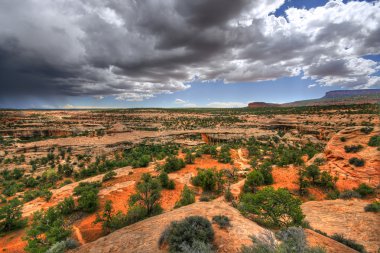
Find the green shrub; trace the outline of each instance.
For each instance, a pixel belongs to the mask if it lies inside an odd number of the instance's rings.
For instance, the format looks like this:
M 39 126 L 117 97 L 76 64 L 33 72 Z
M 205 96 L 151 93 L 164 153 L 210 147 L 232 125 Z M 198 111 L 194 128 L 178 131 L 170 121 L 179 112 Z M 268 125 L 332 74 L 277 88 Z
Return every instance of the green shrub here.
M 169 252 L 176 252 L 180 253 L 195 252 L 193 248 L 200 246 L 197 244 L 202 243 L 210 246 L 205 247 L 211 250 L 211 244 L 214 238 L 214 232 L 211 224 L 207 219 L 200 216 L 191 216 L 179 221 L 175 221 L 170 224 L 161 235 L 159 242 L 160 247 L 167 243 L 169 247 Z
M 358 188 L 357 188 L 353 190 L 360 194 L 361 197 L 367 197 L 365 196 L 370 195 L 374 193 L 374 188 L 373 188 L 368 185 L 364 183 L 361 183 Z
M 273 184 L 274 180 L 272 174 L 272 166 L 270 162 L 269 161 L 265 161 L 258 169 L 258 170 L 262 175 L 264 179 L 264 185 L 269 185 Z
M 306 179 L 306 172 L 305 170 L 301 168 L 298 173 L 298 180 L 297 182 L 299 186 L 299 192 L 300 196 L 304 196 L 308 194 L 308 190 L 307 187 L 309 186 L 309 182 Z
M 211 145 L 206 145 L 202 146 L 201 150 L 203 154 L 208 154 L 214 157 L 216 157 L 217 153 L 216 147 Z
M 374 147 L 380 147 L 380 135 L 374 135 L 376 136 L 372 136 L 369 141 L 368 144 L 369 146 Z
M 264 177 L 260 171 L 256 170 L 254 170 L 248 174 L 243 188 L 244 192 L 248 193 L 249 192 L 254 192 L 256 191 L 258 186 L 264 185 L 265 179 L 264 181 Z
M 103 232 L 107 233 L 111 232 L 111 226 L 110 228 L 112 218 L 112 214 L 113 210 L 112 202 L 111 200 L 107 200 L 105 204 L 104 210 L 102 215 L 97 214 L 96 217 L 96 221 L 95 219 L 94 224 L 95 224 L 101 221 L 102 225 Z
M 191 204 L 195 202 L 195 194 L 185 185 L 181 194 L 180 200 L 176 202 L 175 207 L 176 208 L 177 208 Z
M 47 202 L 50 201 L 51 197 L 52 197 L 53 193 L 47 189 L 45 189 L 41 191 L 41 197 L 43 197 Z
M 99 192 L 93 191 L 89 191 L 87 192 L 83 192 L 78 199 L 78 209 L 88 213 L 91 213 L 96 211 L 99 205 L 99 202 L 97 194 Z
M 324 165 L 326 162 L 327 161 L 323 158 L 317 158 L 314 160 L 314 164 L 318 166 Z
M 342 142 L 346 142 L 347 138 L 346 140 L 346 137 L 342 136 L 341 138 L 340 136 L 340 141 Z
M 212 218 L 212 221 L 219 225 L 220 228 L 226 228 L 231 226 L 230 221 L 228 217 L 223 215 L 217 215 Z
M 39 190 L 28 190 L 30 191 L 26 191 L 23 196 L 23 200 L 24 202 L 28 202 L 41 196 L 41 191 Z
M 218 162 L 223 163 L 230 163 L 232 160 L 230 154 L 230 149 L 228 145 L 223 145 L 221 148 L 221 150 L 218 156 Z
M 101 183 L 97 182 L 90 183 L 88 182 L 82 182 L 75 188 L 74 189 L 74 195 L 79 196 L 78 201 L 78 209 L 89 213 L 95 212 L 99 205 L 98 194 Z
M 7 204 L 1 207 L 0 208 L 0 234 L 4 232 L 8 232 L 14 230 L 24 227 L 27 223 L 27 220 L 22 218 L 22 209 L 23 205 L 21 201 L 17 198 L 13 198 L 15 199 L 10 200 Z
M 365 162 L 363 159 L 360 159 L 356 157 L 351 158 L 349 160 L 349 164 L 353 165 L 357 167 L 361 167 L 364 166 Z
M 331 189 L 331 190 L 336 188 L 336 181 L 339 179 L 336 177 L 333 178 L 328 172 L 324 171 L 321 174 L 318 184 L 320 184 L 318 185 L 327 189 Z
M 72 174 L 74 170 L 72 166 L 71 165 L 66 163 L 66 164 L 63 165 L 59 164 L 58 167 L 58 174 L 63 175 L 66 177 L 70 177 Z
M 363 149 L 363 146 L 361 145 L 355 145 L 347 146 L 348 145 L 344 146 L 345 152 L 348 153 L 356 153 Z
M 380 203 L 379 201 L 375 201 L 375 202 L 369 204 L 365 206 L 364 210 L 367 212 L 373 212 L 377 213 L 380 212 Z
M 344 199 L 359 198 L 361 198 L 361 195 L 355 191 L 350 190 L 346 190 L 342 192 L 341 192 L 339 196 L 339 198 Z
M 50 207 L 46 212 L 40 211 L 35 212 L 33 215 L 32 223 L 24 239 L 28 241 L 25 251 L 33 253 L 38 252 L 45 252 L 53 245 L 57 243 L 66 239 L 72 232 L 65 226 L 63 216 L 59 209 L 55 207 Z
M 318 166 L 313 164 L 313 165 L 308 166 L 306 169 L 306 176 L 310 179 L 311 179 L 313 184 L 315 184 L 317 180 L 318 181 L 321 174 L 320 170 Z
M 187 153 L 186 151 L 185 162 L 187 164 L 193 164 L 195 160 L 195 156 L 190 152 L 192 151 L 188 151 Z
M 214 170 L 210 169 L 199 169 L 198 172 L 197 176 L 193 177 L 192 180 L 193 185 L 203 187 L 201 188 L 205 191 L 214 191 L 216 187 L 216 183 L 217 179 Z
M 160 182 L 162 187 L 166 189 L 175 189 L 175 184 L 173 180 L 169 180 L 169 178 L 168 174 L 164 171 L 162 171 L 159 176 L 158 179 L 159 177 Z
M 242 195 L 239 209 L 244 213 L 248 213 L 256 215 L 258 219 L 268 226 L 285 227 L 296 225 L 301 225 L 304 216 L 301 209 L 301 201 L 291 195 L 289 191 L 281 188 L 276 190 L 272 187 L 266 187 L 254 194 L 250 193 L 246 193 Z
M 170 156 L 166 159 L 166 163 L 163 166 L 163 170 L 168 173 L 172 172 L 177 171 L 185 167 L 185 163 L 184 160 L 181 159 L 174 156 Z
M 366 252 L 364 246 L 355 242 L 354 240 L 349 239 L 345 238 L 343 234 L 335 234 L 331 236 L 331 238 L 351 248 L 360 252 Z
M 335 189 L 336 190 L 332 190 L 328 192 L 326 198 L 329 199 L 334 200 L 339 198 L 340 194 L 339 190 Z
M 101 183 L 99 182 L 80 182 L 78 186 L 74 188 L 74 192 L 73 192 L 75 196 L 79 196 L 83 193 L 89 191 L 94 191 L 99 189 L 101 185 Z
M 371 133 L 374 129 L 373 127 L 367 126 L 366 127 L 362 127 L 360 130 L 362 133 L 367 134 Z
M 210 200 L 210 198 L 208 196 L 204 195 L 202 195 L 199 199 L 200 202 L 209 202 Z
M 105 182 L 113 179 L 117 174 L 117 173 L 113 171 L 110 171 L 106 173 L 103 177 L 102 181 Z
M 70 197 L 63 198 L 65 199 L 59 203 L 58 204 L 57 206 L 63 215 L 68 215 L 74 212 L 75 210 L 75 203 L 73 197 L 70 196 Z

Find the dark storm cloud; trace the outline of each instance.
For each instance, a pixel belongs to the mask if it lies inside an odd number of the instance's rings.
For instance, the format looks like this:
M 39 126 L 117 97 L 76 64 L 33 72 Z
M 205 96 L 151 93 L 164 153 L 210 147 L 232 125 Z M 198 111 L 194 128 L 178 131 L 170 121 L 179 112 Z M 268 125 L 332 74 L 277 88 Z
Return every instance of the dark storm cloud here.
M 188 88 L 187 82 L 195 78 L 202 80 L 220 79 L 230 83 L 243 81 L 252 82 L 302 74 L 304 78 L 311 78 L 321 85 L 337 85 L 351 87 L 370 87 L 380 84 L 379 77 L 373 75 L 379 68 L 379 63 L 362 58 L 366 54 L 380 54 L 379 32 L 380 28 L 380 3 L 330 1 L 324 6 L 308 10 L 291 8 L 286 11 L 286 17 L 275 17 L 272 13 L 283 4 L 284 0 L 264 0 L 260 1 L 238 0 L 194 0 L 190 1 L 172 0 L 159 1 L 153 0 L 93 0 L 27 0 L 23 1 L 3 0 L 0 4 L 0 91 L 0 98 L 8 96 L 97 96 L 114 95 L 117 99 L 140 100 L 162 93 L 169 93 Z

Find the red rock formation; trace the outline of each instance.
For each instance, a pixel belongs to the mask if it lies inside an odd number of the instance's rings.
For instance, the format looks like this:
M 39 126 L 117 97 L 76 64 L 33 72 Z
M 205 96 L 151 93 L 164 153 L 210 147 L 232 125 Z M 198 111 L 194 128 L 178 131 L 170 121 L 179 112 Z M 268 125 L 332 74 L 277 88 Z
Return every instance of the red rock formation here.
M 281 105 L 272 103 L 260 102 L 251 102 L 253 103 L 249 103 L 248 106 L 250 108 L 256 108 L 271 107 L 277 107 Z
M 368 142 L 371 136 L 378 135 L 380 134 L 380 129 L 376 128 L 369 134 L 365 134 L 360 131 L 360 127 L 351 127 L 342 130 L 333 136 L 327 144 L 324 152 L 328 162 L 320 168 L 325 170 L 339 177 L 338 186 L 342 189 L 355 187 L 361 183 L 365 183 L 375 187 L 380 184 L 380 151 L 378 151 L 376 147 L 372 147 L 368 146 Z M 344 147 L 347 145 L 359 145 L 363 145 L 363 149 L 356 153 L 346 153 Z M 364 166 L 360 167 L 356 167 L 353 165 L 349 164 L 349 159 L 355 157 L 365 160 Z M 341 137 L 345 137 L 346 141 L 341 141 Z

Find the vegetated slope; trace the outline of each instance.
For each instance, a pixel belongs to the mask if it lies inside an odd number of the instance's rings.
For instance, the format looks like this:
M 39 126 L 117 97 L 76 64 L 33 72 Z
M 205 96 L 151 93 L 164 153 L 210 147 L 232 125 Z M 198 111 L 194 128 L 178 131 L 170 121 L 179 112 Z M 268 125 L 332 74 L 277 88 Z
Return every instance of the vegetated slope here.
M 132 253 L 137 252 L 151 253 L 160 252 L 166 252 L 166 249 L 160 249 L 158 245 L 158 241 L 161 234 L 164 230 L 172 221 L 176 221 L 192 215 L 198 215 L 203 216 L 211 221 L 213 216 L 218 215 L 226 215 L 231 221 L 231 227 L 224 229 L 219 229 L 217 225 L 213 225 L 215 232 L 215 244 L 217 248 L 217 252 L 236 253 L 240 251 L 242 245 L 248 245 L 252 244 L 251 235 L 257 236 L 273 232 L 261 227 L 254 222 L 242 216 L 239 211 L 219 199 L 209 202 L 199 202 L 156 216 L 147 219 L 116 231 L 91 243 L 85 244 L 73 252 L 100 252 L 104 253 L 111 252 L 128 252 Z M 355 251 L 342 244 L 323 236 L 310 231 L 306 231 L 308 241 L 312 246 L 320 245 L 326 248 L 327 252 L 332 253 L 353 253 Z
M 351 239 L 363 245 L 370 252 L 378 252 L 380 244 L 380 213 L 365 212 L 364 208 L 368 203 L 362 200 L 342 200 L 311 201 L 302 204 L 302 210 L 306 216 L 306 220 L 309 221 L 312 228 L 320 230 L 331 236 L 336 233 L 339 234 L 343 234 L 345 238 Z
M 127 227 L 121 229 L 92 243 L 86 244 L 75 251 L 76 252 L 127 252 L 143 252 L 147 253 L 154 252 L 167 252 L 158 248 L 158 241 L 161 234 L 168 225 L 173 221 L 179 220 L 192 215 L 200 215 L 206 217 L 211 221 L 213 216 L 218 215 L 225 215 L 230 218 L 232 227 L 227 230 L 219 230 L 214 225 L 215 233 L 215 241 L 219 248 L 219 252 L 238 252 L 242 244 L 251 245 L 250 236 L 255 234 L 268 233 L 268 231 L 255 223 L 243 217 L 238 210 L 230 206 L 226 203 L 218 201 L 210 202 L 199 202 L 156 216 L 147 219 Z
M 368 146 L 369 141 L 372 136 L 380 135 L 380 129 L 374 126 L 374 130 L 369 134 L 363 133 L 361 129 L 366 127 L 358 127 L 351 127 L 343 129 L 331 138 L 327 144 L 325 150 L 324 155 L 327 161 L 325 165 L 321 166 L 320 168 L 329 172 L 333 175 L 339 176 L 338 185 L 339 189 L 350 189 L 357 186 L 361 183 L 365 183 L 375 187 L 380 184 L 380 151 L 375 147 Z M 350 164 L 350 159 L 353 158 L 361 159 L 365 162 L 363 166 L 355 166 L 354 164 Z M 362 148 L 357 152 L 346 152 L 345 147 L 357 146 L 361 144 Z

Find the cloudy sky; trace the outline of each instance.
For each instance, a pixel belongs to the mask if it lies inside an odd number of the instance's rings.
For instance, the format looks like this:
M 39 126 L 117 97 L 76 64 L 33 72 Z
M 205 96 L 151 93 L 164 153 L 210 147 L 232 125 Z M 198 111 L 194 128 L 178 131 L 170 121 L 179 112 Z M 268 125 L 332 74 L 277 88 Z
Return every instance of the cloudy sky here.
M 197 106 L 218 107 L 240 107 L 251 101 L 282 102 L 321 97 L 328 90 L 343 89 L 380 88 L 380 1 L 268 0 L 96 0 L 0 0 L 0 107 L 17 108 L 71 108 L 104 107 L 189 107 Z

